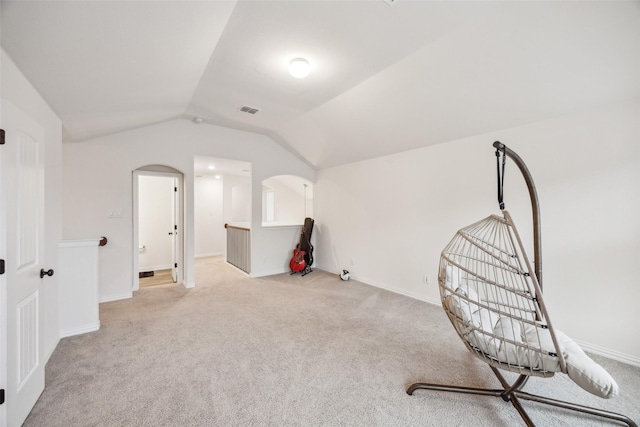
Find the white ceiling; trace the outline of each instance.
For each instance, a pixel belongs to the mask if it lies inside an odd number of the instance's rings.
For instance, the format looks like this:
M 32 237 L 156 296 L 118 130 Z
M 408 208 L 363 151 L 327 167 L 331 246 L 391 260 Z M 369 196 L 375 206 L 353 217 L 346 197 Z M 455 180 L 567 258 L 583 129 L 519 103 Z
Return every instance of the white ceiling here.
M 640 1 L 555 1 L 547 2 L 433 1 L 397 0 L 391 7 L 385 0 L 323 1 L 220 1 L 1 1 L 1 44 L 62 120 L 67 141 L 78 141 L 181 117 L 203 117 L 205 122 L 265 134 L 318 169 L 398 152 L 602 106 L 640 96 Z M 287 62 L 298 55 L 308 58 L 313 70 L 307 79 L 295 79 L 286 73 Z M 255 116 L 238 111 L 242 104 L 261 108 Z

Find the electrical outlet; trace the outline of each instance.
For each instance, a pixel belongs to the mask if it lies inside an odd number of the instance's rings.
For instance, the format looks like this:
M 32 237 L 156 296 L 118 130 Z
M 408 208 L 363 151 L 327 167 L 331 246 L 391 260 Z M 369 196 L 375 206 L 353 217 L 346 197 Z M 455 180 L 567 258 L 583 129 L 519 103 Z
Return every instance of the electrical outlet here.
M 108 209 L 108 217 L 111 218 L 118 218 L 122 217 L 122 209 Z

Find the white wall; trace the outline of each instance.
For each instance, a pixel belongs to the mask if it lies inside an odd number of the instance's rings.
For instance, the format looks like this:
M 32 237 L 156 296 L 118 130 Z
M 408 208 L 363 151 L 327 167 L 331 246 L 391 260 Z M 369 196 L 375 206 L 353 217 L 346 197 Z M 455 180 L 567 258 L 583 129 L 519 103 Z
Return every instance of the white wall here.
M 196 285 L 194 275 L 194 155 L 200 155 L 248 161 L 252 163 L 251 192 L 252 250 L 252 275 L 260 277 L 280 265 L 280 258 L 290 255 L 275 253 L 260 225 L 261 217 L 261 181 L 268 176 L 283 174 L 298 175 L 313 181 L 315 177 L 313 169 L 266 136 L 204 124 L 195 124 L 189 120 L 178 119 L 85 142 L 63 144 L 63 235 L 66 240 L 105 235 L 110 243 L 101 249 L 100 260 L 100 289 L 101 301 L 130 297 L 132 293 L 133 262 L 132 223 L 132 171 L 144 165 L 155 164 L 168 166 L 183 172 L 185 184 L 184 283 L 187 288 Z M 123 218 L 108 218 L 108 209 L 123 209 Z
M 524 159 L 534 178 L 541 204 L 544 290 L 554 324 L 589 349 L 640 365 L 640 324 L 637 320 L 637 308 L 640 297 L 637 269 L 640 257 L 640 99 L 628 103 L 599 111 L 564 117 L 320 171 L 314 189 L 316 224 L 316 264 L 334 273 L 345 267 L 357 279 L 423 300 L 438 303 L 437 271 L 440 252 L 458 229 L 499 211 L 496 199 L 495 157 L 492 143 L 499 139 Z M 507 163 L 505 202 L 527 244 L 531 244 L 531 221 L 528 191 L 514 163 Z M 429 284 L 422 283 L 425 273 L 431 278 Z
M 172 237 L 168 232 L 174 232 L 173 200 L 174 196 L 174 177 L 168 177 L 139 175 L 138 200 L 139 221 L 138 232 L 139 236 L 138 247 L 145 247 L 139 251 L 139 262 L 138 267 L 139 271 L 152 271 L 172 268 Z
M 205 177 L 195 178 L 194 187 L 194 225 L 195 233 L 194 237 L 195 255 L 197 257 L 220 255 L 224 254 L 225 242 L 225 234 L 223 216 L 223 184 L 222 180 Z
M 251 195 L 252 191 L 250 183 L 240 183 L 235 185 L 231 189 L 231 222 L 236 223 L 251 223 L 251 199 L 252 201 Z
M 60 277 L 59 300 L 60 313 L 59 317 L 61 338 L 95 331 L 100 328 L 98 287 L 99 269 L 99 239 L 88 240 L 62 241 L 59 246 Z
M 239 195 L 238 190 L 234 191 L 234 188 L 246 187 L 246 188 L 250 189 L 252 181 L 250 177 L 236 176 L 231 175 L 223 177 L 223 219 L 224 223 L 247 223 L 246 225 L 250 226 L 251 215 L 251 197 L 249 192 L 248 196 L 250 196 L 245 200 L 238 199 Z M 236 195 L 235 202 L 233 195 L 235 191 Z M 243 208 L 238 208 L 239 204 L 243 206 Z
M 2 49 L 0 58 L 1 66 L 1 78 L 2 98 L 9 100 L 43 127 L 45 133 L 44 148 L 45 178 L 44 194 L 45 202 L 45 217 L 44 232 L 45 248 L 44 259 L 40 261 L 44 267 L 58 269 L 58 244 L 61 239 L 61 202 L 60 198 L 61 186 L 61 136 L 62 130 L 61 121 L 6 54 Z M 58 277 L 55 275 L 47 279 L 47 285 L 42 288 L 41 300 L 42 308 L 40 320 L 41 332 L 41 360 L 46 361 L 57 344 L 59 337 L 58 302 L 58 294 L 59 284 Z

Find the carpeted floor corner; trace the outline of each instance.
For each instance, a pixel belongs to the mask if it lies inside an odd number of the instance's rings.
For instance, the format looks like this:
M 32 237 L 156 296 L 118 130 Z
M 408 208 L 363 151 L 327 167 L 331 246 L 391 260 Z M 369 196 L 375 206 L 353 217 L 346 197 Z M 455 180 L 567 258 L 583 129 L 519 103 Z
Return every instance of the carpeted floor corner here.
M 188 290 L 178 285 L 162 285 L 137 291 L 132 299 L 100 304 L 100 331 L 62 339 L 46 367 L 46 388 L 24 426 L 493 426 L 524 425 L 513 407 L 499 398 L 421 391 L 410 397 L 404 392 L 411 383 L 419 381 L 439 382 L 484 387 L 500 387 L 489 368 L 466 351 L 441 308 L 353 281 L 343 282 L 335 275 L 318 270 L 306 276 L 282 274 L 253 280 L 218 257 L 196 260 L 196 288 Z M 594 356 L 616 379 L 621 387 L 621 395 L 609 401 L 589 395 L 561 374 L 549 379 L 531 378 L 525 390 L 621 413 L 640 421 L 640 368 Z M 601 420 L 524 402 L 524 406 L 538 426 L 601 426 Z

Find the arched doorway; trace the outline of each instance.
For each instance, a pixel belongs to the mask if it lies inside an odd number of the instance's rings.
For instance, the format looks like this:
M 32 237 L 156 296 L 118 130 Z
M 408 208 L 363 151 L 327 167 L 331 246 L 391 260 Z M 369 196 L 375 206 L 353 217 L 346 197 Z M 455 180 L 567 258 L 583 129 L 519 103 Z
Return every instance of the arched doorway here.
M 133 291 L 139 290 L 141 275 L 152 275 L 148 272 L 170 270 L 172 283 L 183 283 L 184 250 L 183 213 L 183 174 L 179 171 L 170 167 L 159 165 L 149 165 L 133 171 L 133 277 Z

